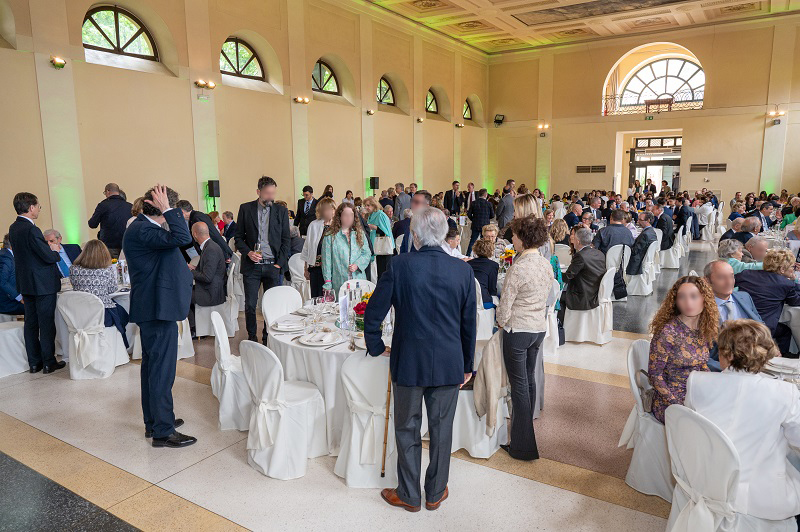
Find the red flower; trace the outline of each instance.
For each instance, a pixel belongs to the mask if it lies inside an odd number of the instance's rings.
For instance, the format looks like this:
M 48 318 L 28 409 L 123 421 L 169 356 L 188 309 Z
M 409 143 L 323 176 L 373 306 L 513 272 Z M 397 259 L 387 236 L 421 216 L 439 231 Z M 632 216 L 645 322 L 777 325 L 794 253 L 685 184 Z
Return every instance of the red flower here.
M 367 303 L 361 302 L 357 304 L 356 304 L 354 308 L 354 312 L 358 315 L 360 316 L 364 314 L 367 306 Z

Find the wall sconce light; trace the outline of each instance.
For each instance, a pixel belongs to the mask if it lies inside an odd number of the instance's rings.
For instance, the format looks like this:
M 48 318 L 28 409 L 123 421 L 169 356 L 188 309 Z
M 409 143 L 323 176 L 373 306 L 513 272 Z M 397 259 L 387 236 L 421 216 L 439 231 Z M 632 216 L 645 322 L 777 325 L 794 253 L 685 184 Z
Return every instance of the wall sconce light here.
M 197 88 L 213 90 L 216 86 L 216 83 L 212 81 L 206 81 L 202 79 L 199 79 L 194 82 L 194 84 Z
M 465 124 L 461 123 L 456 123 L 455 126 L 457 128 L 464 128 L 465 126 Z
M 546 130 L 550 128 L 550 124 L 548 123 L 539 123 L 537 127 L 538 127 L 539 130 Z
M 424 121 L 424 119 L 420 117 L 419 117 L 416 119 L 417 123 L 423 123 Z
M 366 111 L 367 116 L 368 115 L 371 116 L 375 114 L 375 110 L 370 109 Z
M 786 115 L 786 111 L 779 108 L 779 105 L 775 104 L 773 109 L 770 110 L 767 114 L 768 117 L 773 118 L 777 116 L 781 116 L 781 117 Z
M 56 69 L 63 69 L 66 65 L 66 60 L 60 57 L 56 56 L 51 56 L 50 61 L 51 65 Z
M 308 104 L 310 101 L 308 97 L 304 97 L 298 96 L 294 98 L 294 101 L 297 103 L 304 104 Z

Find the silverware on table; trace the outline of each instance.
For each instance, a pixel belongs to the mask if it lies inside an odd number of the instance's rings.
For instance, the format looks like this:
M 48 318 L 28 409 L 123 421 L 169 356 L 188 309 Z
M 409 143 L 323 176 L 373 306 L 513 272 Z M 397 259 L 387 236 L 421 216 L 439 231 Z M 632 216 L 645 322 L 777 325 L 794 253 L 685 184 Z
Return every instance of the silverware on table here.
M 347 343 L 347 340 L 344 340 L 324 348 L 323 350 L 328 350 L 334 347 L 336 347 L 345 343 Z

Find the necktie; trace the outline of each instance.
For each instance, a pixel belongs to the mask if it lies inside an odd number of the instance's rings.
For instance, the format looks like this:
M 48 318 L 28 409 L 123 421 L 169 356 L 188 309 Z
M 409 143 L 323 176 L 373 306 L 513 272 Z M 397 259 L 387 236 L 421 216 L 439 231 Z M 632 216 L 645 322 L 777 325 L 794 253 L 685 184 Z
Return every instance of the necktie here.
M 725 307 L 726 315 L 723 321 L 727 321 L 731 319 L 732 318 L 733 310 L 733 301 L 730 299 L 723 304 L 724 309 Z
M 310 203 L 307 201 L 306 200 L 305 206 L 304 213 L 307 214 L 309 210 L 310 206 Z
M 63 277 L 65 278 L 69 277 L 69 269 L 66 264 L 63 258 L 59 261 L 58 266 L 59 268 Z

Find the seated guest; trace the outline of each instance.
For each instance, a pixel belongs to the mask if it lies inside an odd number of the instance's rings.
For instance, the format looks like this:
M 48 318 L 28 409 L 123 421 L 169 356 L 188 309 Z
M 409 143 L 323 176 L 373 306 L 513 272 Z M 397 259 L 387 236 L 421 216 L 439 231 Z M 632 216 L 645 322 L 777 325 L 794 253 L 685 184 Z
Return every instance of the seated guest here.
M 731 214 L 729 215 L 728 219 L 732 221 L 736 219 L 744 217 L 744 202 L 738 202 L 733 205 Z
M 384 212 L 390 220 L 393 220 L 393 213 L 394 215 L 393 206 L 391 205 L 386 205 L 382 208 Z
M 624 224 L 626 216 L 624 211 L 617 209 L 610 213 L 609 221 L 609 225 L 599 230 L 593 240 L 593 244 L 594 248 L 606 254 L 610 248 L 616 245 L 625 245 L 629 247 L 633 246 L 634 241 L 631 233 Z
M 137 219 L 138 215 L 143 212 L 144 198 L 139 196 L 133 203 L 131 209 L 131 217 L 127 220 L 126 225 L 126 229 L 134 221 Z
M 598 293 L 601 281 L 603 276 L 606 272 L 605 254 L 591 247 L 592 239 L 592 234 L 590 230 L 584 227 L 572 230 L 571 243 L 574 249 L 574 253 L 569 267 L 563 276 L 567 284 L 561 298 L 561 308 L 559 314 L 559 319 L 563 324 L 563 317 L 566 309 L 573 310 L 590 310 L 599 307 Z
M 54 229 L 47 229 L 43 234 L 45 239 L 52 249 L 57 249 L 61 259 L 58 265 L 59 270 L 63 278 L 68 278 L 70 274 L 70 267 L 81 253 L 81 247 L 76 244 L 62 244 L 62 237 L 61 233 Z
M 744 222 L 744 217 L 739 217 L 732 220 L 730 224 L 730 228 L 721 236 L 719 242 L 721 242 L 728 239 L 732 239 L 734 234 L 740 231 Z
M 696 209 L 696 214 L 699 220 L 702 220 L 708 223 L 699 224 L 699 229 L 702 230 L 706 225 L 712 221 L 711 215 L 712 215 L 714 211 L 714 207 L 711 201 L 706 201 Z
M 751 521 L 749 529 L 776 530 L 795 530 L 797 526 L 794 515 L 800 514 L 800 475 L 789 459 L 790 447 L 800 447 L 800 393 L 794 384 L 764 375 L 761 371 L 769 360 L 780 355 L 765 326 L 750 320 L 735 320 L 728 323 L 720 332 L 718 343 L 721 374 L 692 373 L 688 378 L 685 405 L 706 418 L 729 437 L 739 456 L 739 479 L 738 496 L 732 504 L 731 510 L 763 521 L 761 528 Z
M 736 286 L 751 296 L 758 312 L 765 324 L 769 328 L 776 343 L 784 356 L 790 355 L 791 329 L 785 324 L 779 322 L 784 305 L 800 306 L 800 293 L 794 279 L 795 263 L 795 256 L 790 250 L 769 250 L 763 260 L 763 270 L 744 270 L 736 275 Z
M 550 209 L 546 209 L 543 213 L 543 217 L 545 221 L 548 228 L 551 226 L 555 219 L 555 213 L 554 211 Z
M 15 267 L 13 254 L 8 233 L 3 237 L 3 246 L 0 250 L 0 314 L 13 315 L 24 315 L 24 310 L 23 299 L 17 288 Z
M 305 263 L 306 275 L 310 282 L 310 291 L 311 297 L 321 297 L 323 294 L 323 287 L 324 282 L 321 265 L 322 245 L 322 238 L 325 232 L 330 225 L 336 209 L 336 204 L 332 198 L 326 197 L 320 199 L 317 204 L 316 211 L 316 219 L 309 224 L 307 234 L 302 252 L 302 256 Z
M 462 259 L 469 259 L 461 253 L 460 249 L 461 241 L 460 232 L 456 229 L 448 229 L 442 249 L 449 255 L 455 258 Z
M 290 228 L 290 250 L 289 255 L 290 257 L 298 253 L 301 253 L 304 246 L 305 241 L 300 233 L 299 227 L 292 225 Z
M 675 239 L 674 223 L 671 217 L 664 212 L 664 207 L 663 203 L 656 203 L 650 210 L 655 218 L 655 228 L 662 231 L 662 237 L 660 249 L 663 251 L 669 249 L 673 246 Z
M 570 230 L 574 226 L 580 223 L 581 219 L 580 217 L 583 211 L 582 206 L 578 203 L 573 203 L 570 208 L 570 212 L 565 215 L 563 219 L 567 224 Z
M 357 218 L 354 207 L 349 204 L 340 204 L 335 213 L 330 226 L 323 237 L 322 250 L 322 269 L 324 282 L 323 289 L 331 289 L 337 295 L 341 286 L 349 279 L 361 279 L 366 280 L 366 271 L 370 266 L 372 257 L 363 225 Z
M 746 244 L 749 239 L 761 232 L 761 220 L 757 217 L 746 217 L 739 232 L 734 233 L 732 238 L 737 240 L 744 244 Z
M 592 213 L 588 209 L 581 214 L 581 223 L 584 228 L 588 229 L 593 232 L 599 230 L 598 226 L 593 223 L 596 219 Z
M 550 236 L 555 244 L 569 245 L 570 232 L 567 223 L 562 219 L 556 219 L 550 227 Z
M 748 241 L 744 246 L 742 261 L 746 263 L 762 262 L 769 248 L 769 244 L 767 240 L 760 236 L 756 236 L 748 240 Z
M 718 255 L 720 259 L 726 261 L 732 268 L 735 274 L 748 269 L 762 269 L 762 262 L 743 262 L 743 248 L 741 242 L 731 239 L 719 242 Z
M 638 275 L 642 274 L 643 261 L 651 244 L 657 241 L 657 237 L 655 231 L 652 227 L 654 217 L 652 213 L 645 211 L 639 216 L 638 223 L 642 230 L 633 243 L 630 252 L 630 259 L 625 272 L 629 275 Z
M 789 240 L 800 240 L 800 227 L 796 226 L 791 230 L 787 231 L 786 235 L 786 239 Z
M 711 347 L 717 337 L 719 324 L 719 314 L 711 288 L 703 278 L 692 276 L 686 276 L 681 278 L 673 285 L 653 319 L 650 327 L 653 337 L 650 346 L 650 354 L 648 366 L 648 378 L 654 389 L 652 405 L 652 413 L 657 420 L 663 423 L 665 409 L 672 404 L 683 404 L 686 388 L 686 381 L 691 371 L 708 371 L 707 363 Z
M 228 242 L 235 237 L 236 226 L 236 222 L 234 220 L 234 214 L 230 211 L 224 211 L 222 217 L 224 225 L 222 232 L 224 239 Z
M 505 239 L 498 239 L 499 229 L 496 224 L 490 223 L 485 226 L 482 230 L 482 238 L 491 242 L 494 248 L 494 252 L 491 258 L 497 258 L 505 251 L 509 244 Z M 470 256 L 470 258 L 474 258 L 478 256 L 474 251 Z
M 205 224 L 200 223 L 192 226 L 191 230 L 192 236 L 201 249 L 199 261 L 196 266 L 189 264 L 194 281 L 189 317 L 190 326 L 194 337 L 195 325 L 195 305 L 210 307 L 223 304 L 226 299 L 226 265 L 224 255 L 219 245 L 210 238 L 209 229 Z
M 472 248 L 477 257 L 468 262 L 473 269 L 474 274 L 481 287 L 484 309 L 496 308 L 491 296 L 497 296 L 497 278 L 499 269 L 499 265 L 494 259 L 494 244 L 486 239 L 479 239 Z
M 514 219 L 511 223 L 513 234 L 512 239 L 517 255 L 505 278 L 502 297 L 496 314 L 499 327 L 503 329 L 503 357 L 508 375 L 512 405 L 512 417 L 509 444 L 500 446 L 513 458 L 520 460 L 534 460 L 539 458 L 532 421 L 537 392 L 534 376 L 537 360 L 547 328 L 546 322 L 547 300 L 553 280 L 551 264 L 538 251 L 548 240 L 547 228 L 543 219 L 528 216 Z
M 779 221 L 774 219 L 773 220 L 774 205 L 770 201 L 766 201 L 760 205 L 758 214 L 757 215 L 761 223 L 761 231 L 769 229 Z
M 621 201 L 619 204 L 619 209 L 625 212 L 630 215 L 633 222 L 636 223 L 638 219 L 638 214 L 635 210 L 631 210 L 630 205 L 627 201 Z
M 122 336 L 125 347 L 129 347 L 125 329 L 129 322 L 129 317 L 127 311 L 112 299 L 111 295 L 118 292 L 117 275 L 116 266 L 112 264 L 112 258 L 108 249 L 104 243 L 99 240 L 91 240 L 86 243 L 86 248 L 72 262 L 70 269 L 70 282 L 74 290 L 91 293 L 101 299 L 105 308 L 104 327 L 117 327 Z
M 783 229 L 789 225 L 795 223 L 800 215 L 800 205 L 796 208 L 787 215 L 784 215 L 780 223 L 780 228 Z M 795 202 L 800 203 L 800 197 L 796 197 L 791 201 Z

